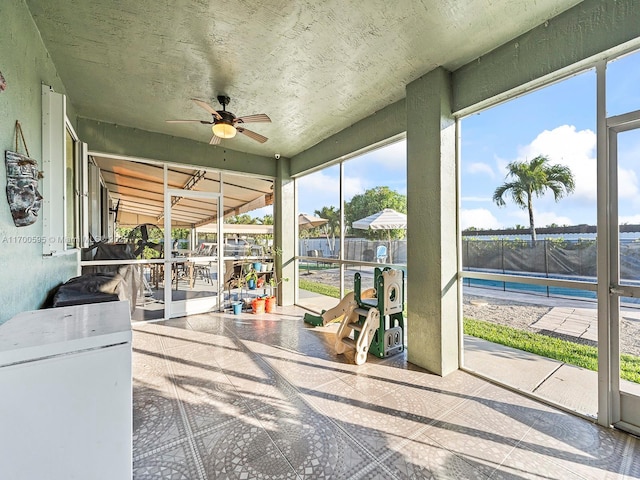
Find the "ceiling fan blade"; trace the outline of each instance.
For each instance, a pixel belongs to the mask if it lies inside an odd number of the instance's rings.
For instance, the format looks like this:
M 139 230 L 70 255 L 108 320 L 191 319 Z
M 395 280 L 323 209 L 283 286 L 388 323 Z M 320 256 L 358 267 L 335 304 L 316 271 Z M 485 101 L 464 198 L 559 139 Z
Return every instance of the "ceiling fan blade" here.
M 149 237 L 148 236 L 148 231 L 147 226 L 146 224 L 142 224 L 141 227 L 141 233 L 142 239 L 145 243 L 148 242 Z
M 209 143 L 211 145 L 216 145 L 220 144 L 221 140 L 220 138 L 215 135 L 213 135 Z
M 222 118 L 215 109 L 205 102 L 198 99 L 193 98 L 192 101 L 196 103 L 196 104 L 210 113 L 219 120 L 222 120 Z
M 207 124 L 211 124 L 215 123 L 213 121 L 195 120 L 166 120 L 166 123 L 196 123 Z
M 251 115 L 239 117 L 235 119 L 235 122 L 240 123 L 250 123 L 271 122 L 271 119 L 265 114 L 253 114 L 255 115 Z
M 239 127 L 237 127 L 237 132 L 247 136 L 260 143 L 265 143 L 268 139 L 268 138 L 264 136 L 250 130 Z

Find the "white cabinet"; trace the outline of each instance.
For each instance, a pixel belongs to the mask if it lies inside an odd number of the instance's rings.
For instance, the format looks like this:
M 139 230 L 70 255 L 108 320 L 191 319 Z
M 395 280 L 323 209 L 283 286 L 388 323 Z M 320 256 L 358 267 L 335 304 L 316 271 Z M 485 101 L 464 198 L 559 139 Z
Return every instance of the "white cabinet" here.
M 0 325 L 0 477 L 15 480 L 128 479 L 132 478 L 132 412 L 131 329 L 128 302 L 109 302 L 25 312 Z

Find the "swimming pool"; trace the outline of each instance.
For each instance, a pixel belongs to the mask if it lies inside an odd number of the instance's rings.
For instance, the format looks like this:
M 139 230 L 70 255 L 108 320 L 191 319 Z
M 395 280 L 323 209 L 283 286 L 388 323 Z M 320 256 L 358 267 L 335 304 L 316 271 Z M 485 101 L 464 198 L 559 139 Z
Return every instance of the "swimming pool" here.
M 482 279 L 464 278 L 463 285 L 473 287 L 484 288 L 505 291 L 510 291 L 550 297 L 567 297 L 585 299 L 597 299 L 596 292 L 587 290 L 561 287 L 537 285 L 515 282 L 508 282 Z M 595 284 L 597 280 L 593 277 L 566 276 L 556 275 L 549 275 L 548 277 L 541 275 L 527 273 L 526 275 L 521 272 L 507 271 L 507 272 L 492 270 L 470 269 L 466 271 L 474 271 L 486 273 L 505 274 L 517 276 L 526 276 L 540 278 L 546 278 L 564 280 L 581 281 Z M 624 297 L 620 297 L 623 303 L 640 305 L 640 298 Z M 640 286 L 640 282 L 629 282 L 631 285 Z

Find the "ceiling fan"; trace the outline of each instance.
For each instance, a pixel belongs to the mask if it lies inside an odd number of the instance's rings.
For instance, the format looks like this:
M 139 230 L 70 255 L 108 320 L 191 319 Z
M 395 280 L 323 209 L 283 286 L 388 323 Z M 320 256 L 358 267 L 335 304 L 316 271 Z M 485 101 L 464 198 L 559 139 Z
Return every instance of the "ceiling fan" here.
M 252 123 L 271 122 L 271 119 L 265 114 L 257 114 L 239 117 L 236 117 L 232 112 L 226 111 L 226 107 L 230 102 L 230 97 L 221 95 L 216 98 L 222 106 L 222 110 L 217 111 L 204 101 L 195 98 L 191 100 L 212 115 L 212 121 L 196 120 L 167 120 L 167 123 L 198 123 L 212 125 L 213 135 L 209 143 L 216 146 L 223 139 L 233 138 L 238 133 L 242 134 L 260 143 L 266 142 L 269 138 L 237 125 L 247 123 Z

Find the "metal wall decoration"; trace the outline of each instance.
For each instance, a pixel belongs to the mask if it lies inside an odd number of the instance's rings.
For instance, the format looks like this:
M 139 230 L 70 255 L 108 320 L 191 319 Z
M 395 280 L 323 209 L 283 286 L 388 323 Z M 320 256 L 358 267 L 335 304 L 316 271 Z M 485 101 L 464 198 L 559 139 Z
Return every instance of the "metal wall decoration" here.
M 37 161 L 30 158 L 20 124 L 16 120 L 16 152 L 5 151 L 5 158 L 7 173 L 7 197 L 14 223 L 18 227 L 32 225 L 37 219 L 38 213 L 41 207 L 43 198 L 38 190 L 38 180 L 41 176 L 38 167 Z M 18 152 L 18 134 L 20 134 L 27 156 Z
M 2 72 L 0 72 L 0 92 L 3 92 L 6 88 L 7 86 L 6 81 L 2 74 Z

